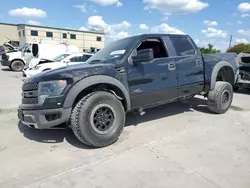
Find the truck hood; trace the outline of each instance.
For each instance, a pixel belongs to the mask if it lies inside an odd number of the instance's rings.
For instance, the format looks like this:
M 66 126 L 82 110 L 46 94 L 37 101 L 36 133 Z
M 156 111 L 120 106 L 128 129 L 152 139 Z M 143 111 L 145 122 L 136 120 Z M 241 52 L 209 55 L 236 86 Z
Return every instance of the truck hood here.
M 93 64 L 83 63 L 85 64 L 80 64 L 69 66 L 62 67 L 57 69 L 40 73 L 25 80 L 25 83 L 36 83 L 44 81 L 59 80 L 63 79 L 70 80 L 70 82 L 74 83 L 86 77 L 99 74 L 103 74 L 101 75 L 108 74 L 112 71 L 112 72 L 115 71 L 114 66 L 115 68 L 114 64 L 107 64 L 109 63 L 101 64 L 102 63 L 97 64 Z
M 21 52 L 19 51 L 8 51 L 6 54 L 10 56 L 16 56 L 21 57 Z

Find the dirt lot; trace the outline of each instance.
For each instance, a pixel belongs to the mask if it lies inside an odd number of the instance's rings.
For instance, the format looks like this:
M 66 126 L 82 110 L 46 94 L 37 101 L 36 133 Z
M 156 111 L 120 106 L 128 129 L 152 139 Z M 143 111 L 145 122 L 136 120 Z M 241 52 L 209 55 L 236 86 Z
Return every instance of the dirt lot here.
M 119 141 L 110 147 L 99 149 L 91 149 L 81 144 L 74 136 L 70 130 L 49 130 L 41 131 L 28 128 L 20 123 L 17 118 L 16 110 L 21 98 L 21 90 L 22 78 L 21 73 L 14 73 L 0 67 L 1 96 L 0 101 L 0 119 L 1 123 L 0 136 L 0 188 L 19 187 L 38 187 L 47 188 L 60 187 L 99 188 L 103 187 L 114 188 L 120 187 L 129 188 L 137 188 L 141 187 L 150 188 L 166 187 L 175 188 L 250 188 L 250 182 L 250 101 L 250 94 L 242 92 L 235 94 L 233 105 L 226 115 L 217 115 L 209 113 L 206 107 L 206 101 L 200 97 L 187 102 L 171 104 L 148 110 L 145 116 L 141 117 L 135 114 L 128 114 L 126 127 Z

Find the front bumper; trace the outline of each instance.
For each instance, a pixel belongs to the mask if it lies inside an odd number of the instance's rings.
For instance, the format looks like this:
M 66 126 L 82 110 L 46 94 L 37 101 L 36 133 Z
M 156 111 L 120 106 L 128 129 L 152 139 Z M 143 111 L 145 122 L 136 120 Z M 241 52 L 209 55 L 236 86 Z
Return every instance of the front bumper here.
M 68 122 L 70 118 L 71 112 L 71 108 L 59 108 L 55 109 L 37 110 L 23 110 L 19 108 L 18 113 L 18 117 L 22 122 L 24 124 L 30 127 L 32 127 L 38 129 L 48 129 L 55 126 Z
M 1 64 L 4 66 L 8 66 L 8 68 L 11 64 L 11 62 L 7 60 L 1 60 Z

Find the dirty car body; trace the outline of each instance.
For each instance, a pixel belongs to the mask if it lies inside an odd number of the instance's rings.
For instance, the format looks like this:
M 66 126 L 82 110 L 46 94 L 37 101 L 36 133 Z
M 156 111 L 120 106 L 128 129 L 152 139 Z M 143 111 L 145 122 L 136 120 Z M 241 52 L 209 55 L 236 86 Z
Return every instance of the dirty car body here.
M 216 81 L 224 81 L 234 85 L 238 72 L 238 68 L 235 61 L 236 54 L 232 53 L 224 54 L 214 54 L 202 55 L 194 42 L 189 36 L 185 35 L 148 34 L 130 37 L 112 43 L 89 59 L 86 64 L 77 65 L 58 69 L 42 73 L 30 78 L 26 79 L 23 85 L 23 94 L 22 103 L 19 108 L 19 117 L 26 125 L 40 129 L 44 129 L 59 125 L 70 121 L 72 111 L 81 98 L 91 93 L 98 91 L 103 91 L 108 92 L 115 96 L 122 103 L 125 112 L 133 110 L 141 110 L 158 105 L 188 98 L 198 94 L 206 95 L 209 92 L 215 89 Z M 58 82 L 65 81 L 65 85 L 61 88 L 60 92 L 51 93 L 44 91 L 53 85 L 59 89 Z M 144 57 L 150 58 L 148 62 L 143 60 Z

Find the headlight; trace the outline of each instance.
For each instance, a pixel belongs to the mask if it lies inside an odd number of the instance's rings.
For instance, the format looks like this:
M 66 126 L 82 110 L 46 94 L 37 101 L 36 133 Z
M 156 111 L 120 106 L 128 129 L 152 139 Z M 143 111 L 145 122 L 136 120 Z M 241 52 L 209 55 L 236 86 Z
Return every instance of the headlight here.
M 67 81 L 65 80 L 54 80 L 56 81 L 52 81 L 40 82 L 38 86 L 38 100 L 39 104 L 43 104 L 46 98 L 56 96 L 60 96 L 67 85 Z

